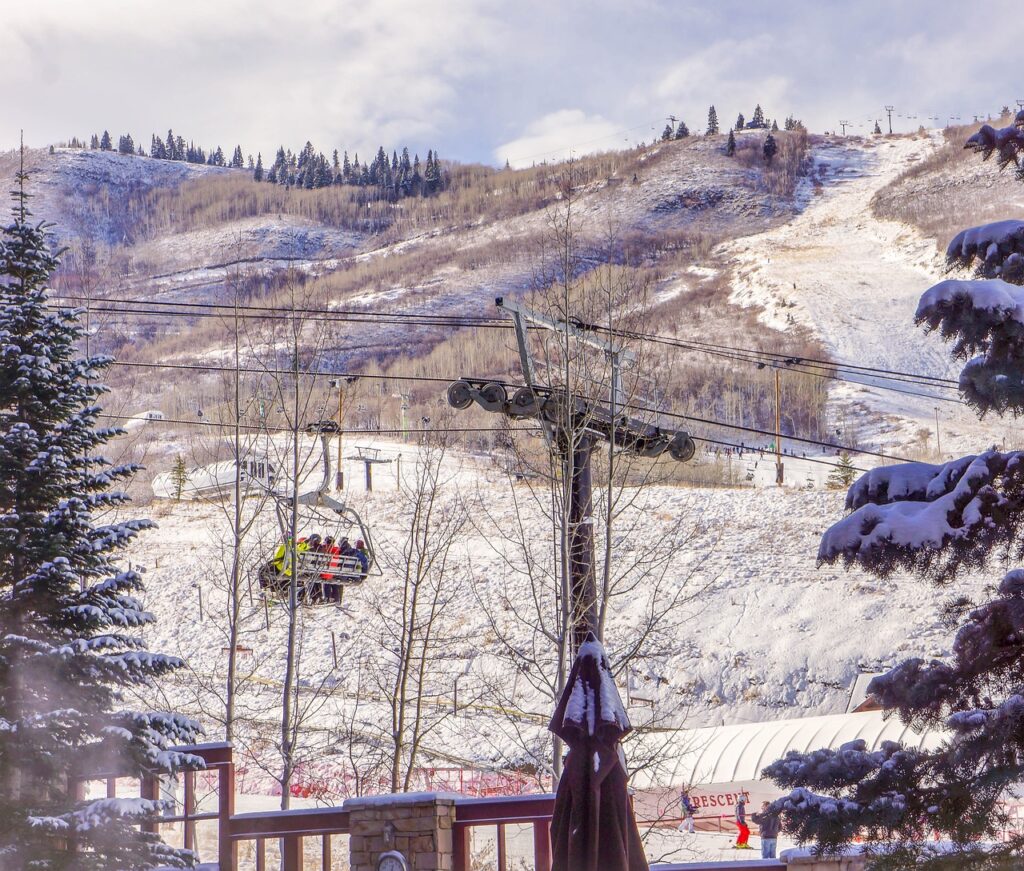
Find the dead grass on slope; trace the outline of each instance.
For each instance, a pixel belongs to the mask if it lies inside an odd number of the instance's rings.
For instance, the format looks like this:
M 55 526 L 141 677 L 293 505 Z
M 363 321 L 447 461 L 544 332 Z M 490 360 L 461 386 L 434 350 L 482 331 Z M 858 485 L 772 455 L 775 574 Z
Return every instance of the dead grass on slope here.
M 909 224 L 934 240 L 942 253 L 953 236 L 966 227 L 1020 215 L 1024 202 L 1024 187 L 1014 179 L 1012 172 L 1000 171 L 994 160 L 984 161 L 973 151 L 964 149 L 963 144 L 981 125 L 975 124 L 946 129 L 944 142 L 933 154 L 914 164 L 876 194 L 870 205 L 877 216 Z

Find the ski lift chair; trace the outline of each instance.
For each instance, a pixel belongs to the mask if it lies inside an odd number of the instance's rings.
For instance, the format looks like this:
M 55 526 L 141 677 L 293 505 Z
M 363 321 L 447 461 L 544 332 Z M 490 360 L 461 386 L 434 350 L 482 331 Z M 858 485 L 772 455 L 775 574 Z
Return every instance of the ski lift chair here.
M 286 495 L 276 497 L 275 505 L 283 540 L 287 541 L 291 525 L 290 516 L 293 506 L 298 512 L 297 532 L 307 537 L 315 532 L 332 539 L 336 547 L 345 539 L 361 539 L 365 545 L 366 566 L 355 554 L 333 553 L 315 550 L 296 550 L 293 571 L 301 600 L 307 604 L 340 603 L 344 586 L 361 584 L 377 566 L 370 531 L 354 509 L 328 495 L 328 487 L 331 480 L 330 453 L 327 441 L 329 433 L 337 432 L 337 425 L 332 421 L 319 421 L 306 428 L 320 436 L 322 444 L 323 479 L 316 490 L 298 495 L 295 499 Z M 291 576 L 287 569 L 273 577 L 261 578 L 261 587 L 282 593 L 287 589 Z

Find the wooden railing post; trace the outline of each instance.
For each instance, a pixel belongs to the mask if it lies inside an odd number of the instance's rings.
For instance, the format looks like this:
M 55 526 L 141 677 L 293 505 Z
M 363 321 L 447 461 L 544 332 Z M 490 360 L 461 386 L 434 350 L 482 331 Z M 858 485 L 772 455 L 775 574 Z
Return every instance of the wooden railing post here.
M 303 871 L 302 840 L 301 835 L 291 835 L 283 837 L 282 852 L 282 871 Z
M 159 778 L 155 776 L 151 777 L 143 777 L 140 781 L 140 797 L 143 799 L 155 800 L 159 798 Z M 152 833 L 158 833 L 159 829 L 159 820 L 145 821 L 141 825 L 141 830 Z
M 533 827 L 535 866 L 535 871 L 551 871 L 552 862 L 550 834 L 550 819 L 534 820 Z
M 470 831 L 467 825 L 456 824 L 453 828 L 453 871 L 469 871 L 470 867 Z
M 497 834 L 496 838 L 497 846 L 497 859 L 498 871 L 507 871 L 506 828 L 504 823 L 497 824 Z
M 196 824 L 193 818 L 196 811 L 195 790 L 195 771 L 187 771 L 183 773 L 184 787 L 183 812 L 183 824 L 184 848 L 192 850 L 196 850 Z
M 218 793 L 218 861 L 220 871 L 237 871 L 238 851 L 238 844 L 230 838 L 230 820 L 234 814 L 235 792 L 235 784 L 233 754 L 229 749 L 228 760 L 219 767 Z

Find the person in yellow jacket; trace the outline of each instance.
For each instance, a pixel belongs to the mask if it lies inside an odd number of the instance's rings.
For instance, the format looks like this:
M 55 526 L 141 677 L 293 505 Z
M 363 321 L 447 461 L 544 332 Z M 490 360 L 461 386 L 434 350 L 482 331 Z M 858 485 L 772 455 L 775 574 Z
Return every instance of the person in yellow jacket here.
M 291 556 L 292 550 L 290 537 L 276 549 L 272 563 L 276 571 L 281 575 L 287 577 L 291 577 L 292 572 L 291 565 Z M 307 539 L 301 539 L 294 547 L 296 554 L 308 551 L 310 546 Z

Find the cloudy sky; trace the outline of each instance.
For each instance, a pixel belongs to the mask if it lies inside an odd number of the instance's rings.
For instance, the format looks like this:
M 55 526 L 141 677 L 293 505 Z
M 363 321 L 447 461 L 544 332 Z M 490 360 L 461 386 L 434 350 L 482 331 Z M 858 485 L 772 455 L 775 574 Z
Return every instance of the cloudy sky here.
M 172 0 L 0 0 L 0 79 L 4 83 L 0 149 L 13 148 L 23 127 L 27 144 L 37 146 L 109 129 L 114 138 L 126 131 L 148 148 L 150 133 L 172 129 L 199 144 L 268 155 L 281 143 L 296 149 L 308 138 L 323 150 L 375 151 L 377 147 L 437 148 L 443 156 L 464 161 L 523 164 L 652 139 L 672 114 L 702 131 L 711 102 L 728 123 L 760 102 L 769 117 L 799 116 L 814 132 L 833 128 L 844 118 L 869 129 L 891 103 L 896 130 L 992 112 L 1024 95 L 1015 91 L 1018 10 L 1003 0 L 985 2 L 983 19 L 963 14 L 964 4 L 947 0 L 856 0 L 850 2 L 782 0 L 504 0 Z

